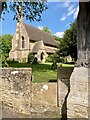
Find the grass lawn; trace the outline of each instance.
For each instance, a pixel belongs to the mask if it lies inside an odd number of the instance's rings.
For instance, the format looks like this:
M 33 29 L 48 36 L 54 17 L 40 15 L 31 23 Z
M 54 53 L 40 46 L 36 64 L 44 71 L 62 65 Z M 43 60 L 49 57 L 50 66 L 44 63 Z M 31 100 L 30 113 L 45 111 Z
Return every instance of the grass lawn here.
M 32 70 L 32 73 L 34 77 L 34 81 L 32 81 L 37 83 L 40 82 L 55 82 L 57 78 L 57 70 L 52 70 L 51 67 L 52 63 L 37 64 L 23 63 L 9 63 L 9 67 L 19 67 L 17 68 L 21 67 L 25 67 L 23 68 L 27 67 L 30 68 L 31 66 Z M 63 64 L 62 63 L 62 67 L 73 67 L 73 65 Z M 59 63 L 58 66 L 60 65 Z

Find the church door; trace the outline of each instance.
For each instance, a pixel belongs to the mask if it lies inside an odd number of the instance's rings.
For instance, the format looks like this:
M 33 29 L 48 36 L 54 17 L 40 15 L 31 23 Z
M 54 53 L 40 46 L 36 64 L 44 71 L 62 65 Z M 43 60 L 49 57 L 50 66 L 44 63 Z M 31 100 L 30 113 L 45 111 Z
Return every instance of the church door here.
M 41 54 L 41 58 L 39 59 L 43 60 L 44 56 L 44 55 L 43 51 Z

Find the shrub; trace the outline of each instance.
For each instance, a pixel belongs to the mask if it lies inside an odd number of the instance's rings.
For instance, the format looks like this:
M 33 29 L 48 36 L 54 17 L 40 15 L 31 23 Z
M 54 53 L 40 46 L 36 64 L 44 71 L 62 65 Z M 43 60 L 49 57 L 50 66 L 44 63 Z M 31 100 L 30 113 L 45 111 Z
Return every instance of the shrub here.
M 33 62 L 35 57 L 33 53 L 29 53 L 28 56 L 28 63 L 29 63 Z
M 46 62 L 53 62 L 53 55 L 48 55 L 47 59 L 46 57 Z
M 55 62 L 54 61 L 51 68 L 54 70 L 57 69 L 57 63 Z
M 1 55 L 2 63 L 6 62 L 5 61 L 5 57 L 6 56 L 2 55 L 2 52 Z
M 1 59 L 0 63 L 1 61 L 0 65 L 1 64 L 0 66 L 4 67 L 8 67 L 8 64 L 4 55 L 2 53 L 0 57 Z
M 23 59 L 19 62 L 24 63 L 28 62 L 27 61 L 27 59 L 25 58 L 21 58 Z
M 60 57 L 61 63 L 65 63 L 66 62 L 65 57 Z
M 37 59 L 36 57 L 35 57 L 32 63 L 33 64 L 38 64 Z
M 10 64 L 14 63 L 18 63 L 18 61 L 17 61 L 13 59 L 14 60 L 8 60 L 7 63 Z

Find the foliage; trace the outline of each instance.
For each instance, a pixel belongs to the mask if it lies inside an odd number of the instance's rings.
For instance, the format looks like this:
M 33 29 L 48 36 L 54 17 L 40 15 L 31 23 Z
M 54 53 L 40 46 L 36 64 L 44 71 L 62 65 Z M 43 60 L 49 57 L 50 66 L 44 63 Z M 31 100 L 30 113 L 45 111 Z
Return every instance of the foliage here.
M 14 63 L 12 64 L 18 63 L 19 63 L 19 62 L 13 59 L 14 60 L 7 60 L 8 65 L 9 64 L 11 64 Z
M 42 30 L 46 32 L 51 34 L 51 33 L 50 29 L 46 26 L 45 28 L 44 26 Z
M 37 59 L 33 53 L 29 53 L 28 58 L 28 63 L 37 64 L 38 64 Z
M 7 2 L 2 2 L 2 5 L 1 2 L 0 3 L 0 8 L 2 6 L 2 13 L 5 14 L 7 10 L 9 13 L 10 10 L 14 12 L 14 18 L 12 18 L 18 20 L 18 12 L 21 18 L 22 12 L 24 17 L 25 15 L 26 20 L 30 20 L 30 22 L 36 20 L 37 21 L 41 21 L 41 15 L 44 10 L 45 12 L 47 8 L 48 9 L 46 2 L 46 1 L 37 0 L 39 1 L 37 2 L 10 2 L 10 4 L 7 5 Z M 19 6 L 21 6 L 21 10 L 22 9 L 20 12 Z M 9 7 L 7 6 L 9 5 Z M 0 14 L 1 16 L 1 12 Z
M 60 38 L 55 35 L 53 35 L 54 39 L 60 42 L 62 39 L 63 38 Z
M 60 56 L 66 56 L 71 55 L 71 56 L 75 61 L 77 58 L 77 21 L 76 21 L 70 25 L 72 26 L 67 30 L 65 32 L 64 36 L 60 42 L 59 49 L 60 50 L 56 53 Z
M 28 63 L 32 63 L 35 57 L 33 53 L 29 53 L 28 56 Z
M 57 62 L 55 63 L 60 62 L 62 62 L 60 60 L 60 56 L 58 54 L 54 53 L 53 55 L 49 55 L 46 59 L 46 62 Z
M 57 69 L 57 63 L 55 62 L 54 61 L 51 68 L 54 70 Z
M 58 54 L 54 53 L 53 56 L 52 61 L 53 59 L 53 63 L 57 63 L 60 62 L 60 56 Z
M 34 81 L 32 81 L 37 83 L 40 82 L 44 82 L 55 81 L 57 77 L 57 70 L 53 70 L 52 67 L 51 69 L 52 63 L 38 64 L 24 63 L 18 63 L 14 64 L 13 62 L 11 63 L 9 63 L 9 67 L 13 67 L 16 68 L 14 67 L 18 68 L 16 67 L 21 68 L 26 68 L 24 67 L 28 68 L 32 68 L 33 73 L 32 71 L 32 73 L 34 77 Z M 66 64 L 62 64 L 62 67 L 74 67 L 74 65 Z M 61 63 L 58 63 L 58 66 L 61 66 Z
M 32 62 L 32 64 L 38 64 L 37 58 L 36 56 Z
M 48 55 L 48 57 L 47 57 L 45 62 L 53 62 L 53 58 L 52 60 L 53 56 L 54 55 Z
M 55 53 L 55 54 L 52 55 L 48 55 L 47 59 L 46 57 L 46 62 L 60 62 L 60 60 L 59 55 Z
M 20 68 L 29 67 L 27 68 L 32 68 L 33 73 L 32 71 L 32 73 L 34 77 L 34 81 L 32 82 L 37 82 L 35 83 L 42 82 L 49 82 L 50 80 L 55 81 L 57 77 L 57 71 L 56 70 L 52 70 L 51 68 L 51 64 L 38 64 L 24 63 L 18 63 L 14 64 L 13 62 L 11 63 L 9 63 L 9 67 L 14 67 L 14 68 L 16 67 Z
M 12 40 L 13 36 L 9 34 L 4 34 L 6 35 L 0 36 L 0 38 L 2 42 L 1 51 L 2 49 L 2 57 L 1 55 L 2 59 L 2 64 L 5 64 L 6 62 L 7 57 L 8 58 L 10 50 L 11 50 L 12 44 Z
M 51 67 L 53 70 L 57 69 L 57 63 L 60 62 L 60 59 L 58 54 L 52 54 L 54 55 L 49 55 L 46 60 L 46 62 L 52 62 L 53 63 Z
M 5 2 L 1 2 L 0 0 L 0 19 L 1 17 L 2 12 L 4 15 L 6 10 L 8 13 L 9 11 L 8 10 L 7 3 Z

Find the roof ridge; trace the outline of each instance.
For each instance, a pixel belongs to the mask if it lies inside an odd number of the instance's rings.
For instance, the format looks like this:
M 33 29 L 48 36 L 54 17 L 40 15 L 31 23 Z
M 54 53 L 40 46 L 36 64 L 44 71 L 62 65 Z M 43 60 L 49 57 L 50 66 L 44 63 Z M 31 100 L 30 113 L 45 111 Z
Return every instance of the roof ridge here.
M 45 31 L 41 30 L 40 29 L 28 24 L 23 22 L 24 24 L 28 25 L 28 26 L 38 30 L 47 34 L 53 37 L 51 34 Z
M 34 41 L 37 41 L 42 40 L 43 42 L 43 43 L 54 46 L 57 46 L 57 43 L 53 36 L 51 34 L 37 28 L 31 25 L 27 24 L 23 22 L 24 25 L 27 33 L 28 34 L 30 39 Z

